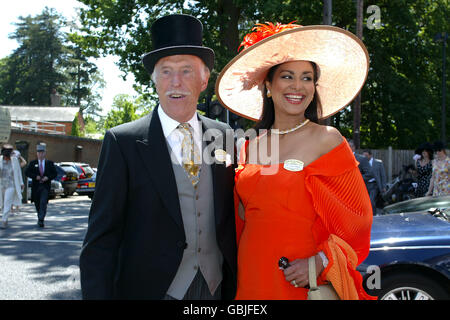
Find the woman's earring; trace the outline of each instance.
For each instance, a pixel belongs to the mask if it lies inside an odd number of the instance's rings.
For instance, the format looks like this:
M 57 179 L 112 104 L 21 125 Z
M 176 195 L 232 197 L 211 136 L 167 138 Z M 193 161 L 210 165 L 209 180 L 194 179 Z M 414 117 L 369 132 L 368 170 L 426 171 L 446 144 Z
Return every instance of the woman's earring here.
M 270 98 L 272 97 L 272 95 L 270 91 L 268 89 L 267 93 L 267 97 Z

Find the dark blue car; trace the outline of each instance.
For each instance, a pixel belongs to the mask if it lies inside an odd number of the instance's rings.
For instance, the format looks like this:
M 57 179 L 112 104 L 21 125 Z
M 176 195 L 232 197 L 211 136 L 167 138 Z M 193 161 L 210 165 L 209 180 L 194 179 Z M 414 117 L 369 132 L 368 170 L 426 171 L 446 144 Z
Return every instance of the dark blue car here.
M 392 214 L 374 217 L 371 238 L 371 247 L 369 255 L 366 259 L 358 268 L 364 278 L 364 284 L 368 292 L 382 300 L 413 300 L 450 299 L 450 227 L 449 216 L 443 211 L 437 211 Z

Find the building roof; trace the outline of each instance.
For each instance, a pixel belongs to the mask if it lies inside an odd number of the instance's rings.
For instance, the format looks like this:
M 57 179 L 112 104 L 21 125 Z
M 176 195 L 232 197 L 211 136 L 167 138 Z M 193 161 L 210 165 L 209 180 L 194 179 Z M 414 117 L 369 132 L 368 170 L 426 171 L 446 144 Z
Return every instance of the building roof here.
M 80 108 L 76 107 L 64 107 L 42 106 L 0 106 L 0 107 L 4 107 L 9 109 L 11 117 L 11 122 L 20 121 L 33 121 L 56 122 L 72 122 Z

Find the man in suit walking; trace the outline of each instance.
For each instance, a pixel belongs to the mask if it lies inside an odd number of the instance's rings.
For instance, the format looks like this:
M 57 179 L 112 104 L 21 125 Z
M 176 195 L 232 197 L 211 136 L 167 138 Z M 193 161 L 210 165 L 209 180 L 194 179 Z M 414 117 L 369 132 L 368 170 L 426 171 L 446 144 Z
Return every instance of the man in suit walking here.
M 44 227 L 44 221 L 46 214 L 49 194 L 51 186 L 51 180 L 55 179 L 57 175 L 57 172 L 53 162 L 46 159 L 46 144 L 37 144 L 37 159 L 30 162 L 25 172 L 26 176 L 32 179 L 32 190 L 31 197 L 35 205 L 38 217 L 38 226 L 42 228 Z
M 370 165 L 367 158 L 364 156 L 360 154 L 356 153 L 355 145 L 353 140 L 349 139 L 346 140 L 348 141 L 350 148 L 351 148 L 356 159 L 359 163 L 358 167 L 360 171 L 364 181 L 366 185 L 367 188 L 368 186 L 368 181 L 374 178 Z
M 185 15 L 171 15 L 156 20 L 151 27 L 154 50 L 143 57 L 143 63 L 155 84 L 159 99 L 159 105 L 151 114 L 136 121 L 113 128 L 105 134 L 98 167 L 96 190 L 90 212 L 88 228 L 80 258 L 81 284 L 83 299 L 233 299 L 236 291 L 236 240 L 233 197 L 234 167 L 229 160 L 235 157 L 224 150 L 230 143 L 233 147 L 233 136 L 228 125 L 198 115 L 196 111 L 199 95 L 207 86 L 210 72 L 214 63 L 214 52 L 209 48 L 202 46 L 202 24 L 197 18 Z M 214 135 L 214 143 L 204 135 L 209 136 Z
M 382 161 L 378 159 L 373 158 L 371 150 L 364 150 L 363 154 L 368 160 L 372 172 L 374 177 L 369 180 L 367 185 L 370 198 L 373 210 L 373 214 L 376 215 L 376 201 L 378 194 L 386 192 L 386 175 L 384 166 Z

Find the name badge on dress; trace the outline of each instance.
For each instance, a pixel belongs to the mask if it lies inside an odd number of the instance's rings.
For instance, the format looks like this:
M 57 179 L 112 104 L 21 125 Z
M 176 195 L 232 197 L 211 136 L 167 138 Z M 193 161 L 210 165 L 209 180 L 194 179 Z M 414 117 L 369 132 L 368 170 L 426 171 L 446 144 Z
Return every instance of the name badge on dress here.
M 296 159 L 289 159 L 284 161 L 284 165 L 283 166 L 286 170 L 294 172 L 302 171 L 304 167 L 304 162 L 301 161 Z

